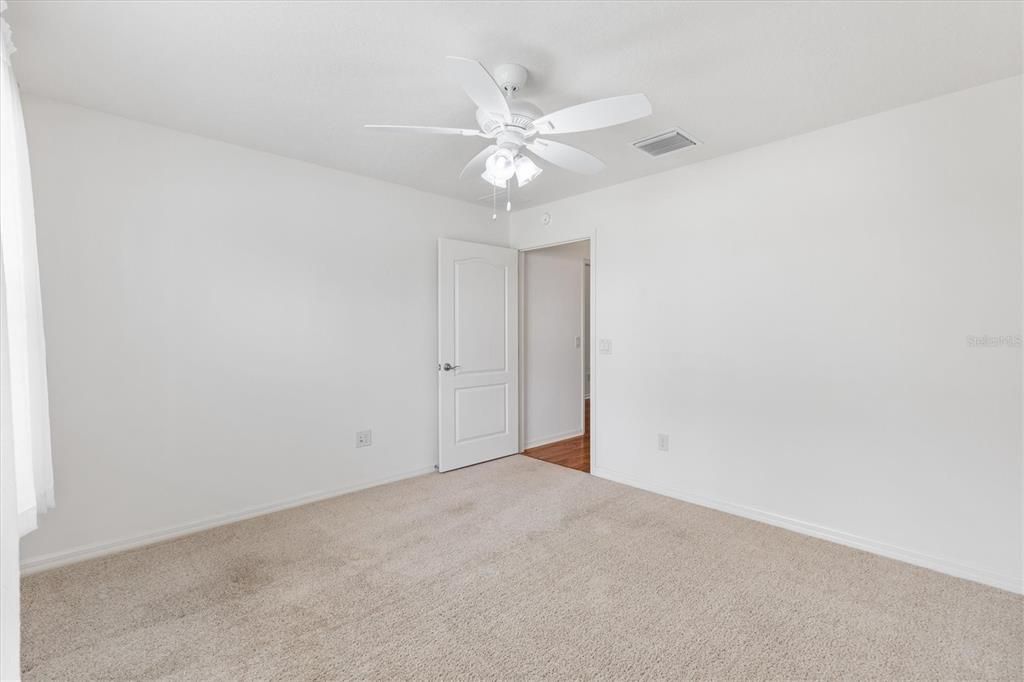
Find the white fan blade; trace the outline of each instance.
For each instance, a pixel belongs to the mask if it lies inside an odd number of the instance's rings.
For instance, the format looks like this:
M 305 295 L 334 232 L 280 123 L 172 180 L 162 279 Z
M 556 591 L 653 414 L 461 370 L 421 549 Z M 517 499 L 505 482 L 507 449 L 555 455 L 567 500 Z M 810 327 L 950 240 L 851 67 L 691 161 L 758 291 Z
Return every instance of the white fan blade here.
M 397 125 L 383 125 L 370 124 L 363 126 L 366 128 L 396 130 L 408 132 L 419 133 L 469 136 L 482 136 L 482 132 L 474 129 L 467 129 L 440 127 L 417 126 Z
M 459 175 L 460 179 L 468 173 L 473 172 L 477 174 L 482 173 L 487 158 L 497 149 L 497 145 L 490 145 L 470 160 L 462 170 Z
M 511 114 L 508 103 L 502 90 L 483 66 L 475 60 L 450 56 L 447 59 L 450 72 L 473 102 L 481 109 L 503 121 L 511 121 Z
M 537 138 L 526 145 L 529 150 L 546 161 L 571 171 L 583 174 L 594 174 L 603 170 L 605 166 L 603 162 L 591 155 L 581 150 L 571 146 L 550 140 Z
M 556 134 L 586 131 L 617 125 L 648 116 L 652 113 L 652 106 L 644 94 L 634 94 L 603 99 L 572 106 L 543 116 L 533 122 L 533 127 L 539 132 L 545 134 Z

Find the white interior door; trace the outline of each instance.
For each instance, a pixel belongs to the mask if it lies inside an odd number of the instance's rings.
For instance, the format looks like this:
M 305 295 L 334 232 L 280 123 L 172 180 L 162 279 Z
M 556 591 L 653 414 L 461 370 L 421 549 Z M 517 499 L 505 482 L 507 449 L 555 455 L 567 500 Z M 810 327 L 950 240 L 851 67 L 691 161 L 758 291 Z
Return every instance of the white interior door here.
M 442 238 L 439 242 L 439 359 L 439 470 L 443 472 L 518 452 L 518 252 L 512 249 Z

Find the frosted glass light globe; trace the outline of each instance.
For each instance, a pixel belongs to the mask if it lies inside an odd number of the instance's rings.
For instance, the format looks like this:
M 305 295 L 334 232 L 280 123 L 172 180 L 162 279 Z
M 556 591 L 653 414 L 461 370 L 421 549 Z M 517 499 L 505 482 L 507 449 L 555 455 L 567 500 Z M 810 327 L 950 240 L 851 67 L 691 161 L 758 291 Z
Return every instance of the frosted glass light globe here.
M 515 166 L 514 155 L 509 151 L 504 149 L 500 149 L 490 156 L 487 160 L 485 165 L 488 173 L 496 179 L 502 182 L 506 181 L 515 174 Z

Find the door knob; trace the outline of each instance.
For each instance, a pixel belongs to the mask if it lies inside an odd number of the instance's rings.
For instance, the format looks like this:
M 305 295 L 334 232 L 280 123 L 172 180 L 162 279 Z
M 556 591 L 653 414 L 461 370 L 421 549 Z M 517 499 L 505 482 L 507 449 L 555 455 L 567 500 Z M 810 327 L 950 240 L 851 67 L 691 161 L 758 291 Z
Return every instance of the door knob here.
M 445 371 L 452 371 L 460 367 L 460 365 L 453 365 L 449 363 L 446 362 L 441 368 Z

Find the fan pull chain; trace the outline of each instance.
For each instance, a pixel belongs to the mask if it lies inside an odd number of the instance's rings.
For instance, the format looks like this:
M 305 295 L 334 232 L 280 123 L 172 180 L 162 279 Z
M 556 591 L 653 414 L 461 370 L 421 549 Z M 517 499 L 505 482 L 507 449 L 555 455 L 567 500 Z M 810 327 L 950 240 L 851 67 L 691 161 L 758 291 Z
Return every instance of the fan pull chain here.
M 492 185 L 492 220 L 496 220 L 497 216 L 496 209 L 496 185 Z
M 506 205 L 506 211 L 509 212 L 511 211 L 511 191 L 512 183 L 510 178 L 506 183 L 507 191 L 507 197 L 508 197 Z

